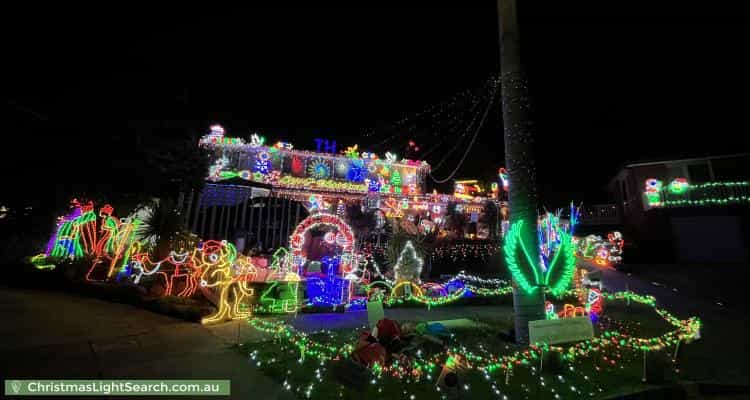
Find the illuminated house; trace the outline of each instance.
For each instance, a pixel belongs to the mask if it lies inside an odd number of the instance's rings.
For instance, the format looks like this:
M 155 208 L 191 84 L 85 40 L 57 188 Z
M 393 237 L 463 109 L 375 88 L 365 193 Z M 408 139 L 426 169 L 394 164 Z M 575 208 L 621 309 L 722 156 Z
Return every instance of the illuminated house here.
M 750 247 L 749 235 L 750 221 L 748 214 L 750 203 L 750 154 L 736 154 L 723 156 L 631 163 L 625 165 L 609 183 L 609 192 L 621 216 L 626 241 L 628 237 L 654 261 L 661 256 L 663 261 L 702 262 L 741 262 L 747 260 L 746 248 Z
M 441 225 L 449 203 L 461 203 L 456 209 L 468 215 L 480 213 L 486 198 L 461 197 L 426 192 L 426 181 L 431 168 L 426 162 L 398 158 L 390 152 L 382 156 L 359 149 L 357 145 L 339 150 L 335 141 L 317 138 L 309 143 L 316 151 L 302 150 L 287 142 L 267 144 L 262 136 L 254 134 L 248 140 L 226 136 L 224 128 L 215 124 L 206 135 L 201 138 L 198 145 L 209 154 L 210 165 L 204 190 L 200 193 L 187 193 L 182 195 L 178 202 L 190 229 L 204 239 L 226 239 L 235 240 L 240 237 L 260 245 L 263 249 L 285 246 L 294 227 L 311 212 L 324 211 L 342 216 L 347 206 L 355 204 L 376 212 L 380 227 L 388 219 L 411 233 L 432 231 Z M 245 243 L 238 243 L 238 248 L 242 248 Z

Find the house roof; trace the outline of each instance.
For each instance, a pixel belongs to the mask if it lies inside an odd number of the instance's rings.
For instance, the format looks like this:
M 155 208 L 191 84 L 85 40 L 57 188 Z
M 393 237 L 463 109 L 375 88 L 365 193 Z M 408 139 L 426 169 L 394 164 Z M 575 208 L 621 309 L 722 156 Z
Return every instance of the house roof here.
M 715 159 L 719 159 L 739 157 L 750 157 L 750 153 L 737 153 L 735 154 L 697 157 L 676 159 L 655 159 L 639 161 L 630 162 L 626 162 L 623 166 L 623 168 L 626 168 L 651 165 L 667 163 L 684 162 L 704 160 Z

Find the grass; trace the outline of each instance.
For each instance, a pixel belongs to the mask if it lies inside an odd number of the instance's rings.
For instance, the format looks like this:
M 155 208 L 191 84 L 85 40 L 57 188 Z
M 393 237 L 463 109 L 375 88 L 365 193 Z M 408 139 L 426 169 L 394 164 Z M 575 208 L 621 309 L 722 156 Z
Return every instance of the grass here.
M 542 374 L 538 372 L 539 365 L 515 367 L 507 385 L 504 371 L 498 370 L 487 376 L 475 369 L 468 369 L 459 373 L 459 388 L 438 388 L 435 383 L 440 373 L 440 367 L 428 370 L 420 380 L 409 377 L 398 379 L 385 374 L 380 378 L 346 360 L 321 361 L 313 356 L 300 360 L 300 349 L 281 337 L 265 341 L 247 343 L 239 348 L 253 359 L 261 370 L 300 398 L 325 399 L 339 398 L 350 399 L 409 399 L 458 398 L 555 398 L 556 394 L 563 398 L 597 398 L 641 390 L 650 386 L 642 384 L 643 370 L 643 354 L 629 350 L 594 353 L 571 362 L 555 362 L 554 354 L 545 358 Z M 597 334 L 603 329 L 625 330 L 639 337 L 658 336 L 674 328 L 663 320 L 649 306 L 613 301 L 608 304 L 597 328 Z M 520 349 L 517 345 L 502 340 L 502 333 L 508 329 L 507 321 L 483 321 L 488 327 L 456 330 L 445 345 L 462 351 L 486 355 L 509 355 Z M 675 383 L 685 378 L 678 365 L 671 362 L 673 348 L 657 353 L 649 353 L 646 362 L 646 370 L 649 381 L 658 384 Z M 337 347 L 356 344 L 359 332 L 349 330 L 321 332 L 309 335 L 309 339 Z M 441 346 L 420 345 L 424 359 L 445 354 L 446 349 Z

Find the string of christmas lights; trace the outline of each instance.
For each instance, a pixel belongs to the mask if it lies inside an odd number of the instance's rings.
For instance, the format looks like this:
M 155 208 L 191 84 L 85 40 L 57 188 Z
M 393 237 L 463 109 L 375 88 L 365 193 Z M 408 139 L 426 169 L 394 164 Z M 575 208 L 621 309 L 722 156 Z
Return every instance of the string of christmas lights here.
M 665 310 L 657 307 L 653 297 L 640 295 L 630 292 L 602 293 L 610 301 L 632 301 L 652 307 L 658 315 L 675 328 L 662 335 L 649 338 L 636 337 L 623 330 L 624 324 L 614 324 L 606 317 L 600 326 L 616 329 L 604 329 L 598 337 L 568 346 L 555 346 L 537 342 L 525 348 L 506 354 L 497 354 L 490 351 L 480 343 L 469 346 L 462 344 L 451 346 L 444 351 L 429 355 L 419 352 L 410 360 L 395 359 L 391 364 L 374 363 L 369 369 L 373 377 L 371 384 L 376 385 L 384 378 L 392 378 L 405 383 L 432 382 L 439 381 L 435 375 L 447 365 L 461 364 L 462 368 L 477 371 L 483 375 L 492 394 L 504 399 L 501 387 L 508 387 L 516 369 L 523 368 L 529 371 L 532 377 L 538 375 L 544 354 L 557 353 L 566 364 L 565 373 L 582 375 L 575 368 L 576 362 L 583 359 L 595 359 L 594 367 L 598 373 L 607 367 L 614 367 L 623 362 L 627 354 L 635 355 L 675 348 L 681 343 L 687 343 L 698 337 L 701 324 L 696 317 L 680 320 Z M 323 338 L 314 341 L 311 336 L 299 331 L 280 321 L 270 321 L 253 318 L 248 321 L 251 327 L 271 335 L 282 350 L 296 352 L 299 364 L 309 361 L 323 369 L 350 356 L 355 348 L 349 344 L 340 345 L 331 331 L 318 332 L 314 336 Z M 295 389 L 286 380 L 283 385 L 286 390 L 294 390 L 311 398 L 316 384 L 305 384 Z M 601 388 L 586 390 L 569 385 L 568 390 L 577 398 L 587 393 L 591 397 L 602 392 Z M 540 387 L 550 387 L 549 391 L 556 398 L 561 398 L 553 386 L 540 375 Z M 258 350 L 251 352 L 251 359 L 260 366 L 264 363 L 275 363 L 276 359 L 258 361 Z M 566 384 L 566 378 L 559 373 L 554 379 L 560 384 Z M 593 380 L 587 375 L 583 375 L 583 381 L 594 385 Z M 320 371 L 316 371 L 315 378 L 319 383 L 323 382 Z M 575 296 L 574 290 L 561 295 Z M 524 391 L 528 392 L 525 384 L 521 384 Z M 440 384 L 434 390 L 441 392 Z
M 430 256 L 432 260 L 438 260 L 463 261 L 470 259 L 479 259 L 484 260 L 493 256 L 499 253 L 502 246 L 496 243 L 458 243 L 448 246 L 436 247 L 433 251 Z

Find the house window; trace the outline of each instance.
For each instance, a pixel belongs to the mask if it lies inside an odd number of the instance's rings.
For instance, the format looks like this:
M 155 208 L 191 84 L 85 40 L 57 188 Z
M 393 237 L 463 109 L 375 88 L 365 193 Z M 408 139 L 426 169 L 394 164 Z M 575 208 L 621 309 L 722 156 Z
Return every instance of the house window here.
M 696 184 L 705 183 L 711 181 L 710 172 L 709 167 L 707 163 L 699 164 L 688 165 L 688 179 L 691 184 Z

